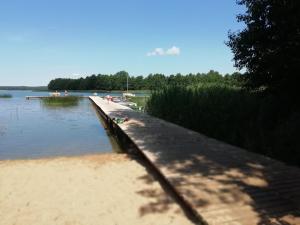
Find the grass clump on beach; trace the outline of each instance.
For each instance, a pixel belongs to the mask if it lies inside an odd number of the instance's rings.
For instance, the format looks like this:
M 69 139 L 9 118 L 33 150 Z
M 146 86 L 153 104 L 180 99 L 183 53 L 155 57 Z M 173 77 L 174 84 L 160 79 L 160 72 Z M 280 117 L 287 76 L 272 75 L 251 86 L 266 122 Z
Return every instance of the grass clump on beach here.
M 10 94 L 0 94 L 0 98 L 12 98 L 12 95 Z
M 74 106 L 78 105 L 78 103 L 80 99 L 80 97 L 76 96 L 70 96 L 56 97 L 52 96 L 50 97 L 42 98 L 42 101 L 44 105 L 49 106 L 55 106 L 53 107 L 59 106 L 66 107 L 70 106 Z

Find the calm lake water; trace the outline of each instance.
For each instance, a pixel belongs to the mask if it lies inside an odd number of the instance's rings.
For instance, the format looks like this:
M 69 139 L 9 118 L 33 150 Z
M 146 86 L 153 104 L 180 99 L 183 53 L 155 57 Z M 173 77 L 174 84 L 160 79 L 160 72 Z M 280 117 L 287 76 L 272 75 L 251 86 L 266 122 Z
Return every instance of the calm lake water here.
M 53 107 L 45 106 L 42 101 L 37 99 L 31 100 L 26 100 L 24 96 L 49 96 L 49 92 L 15 91 L 4 91 L 0 90 L 0 94 L 8 93 L 12 94 L 13 98 L 0 98 L 0 160 L 7 159 L 19 159 L 76 155 L 106 152 L 111 152 L 116 150 L 115 143 L 110 139 L 102 125 L 94 108 L 89 99 L 82 99 L 77 106 L 65 107 Z M 81 95 L 88 96 L 92 93 L 69 93 L 75 95 Z

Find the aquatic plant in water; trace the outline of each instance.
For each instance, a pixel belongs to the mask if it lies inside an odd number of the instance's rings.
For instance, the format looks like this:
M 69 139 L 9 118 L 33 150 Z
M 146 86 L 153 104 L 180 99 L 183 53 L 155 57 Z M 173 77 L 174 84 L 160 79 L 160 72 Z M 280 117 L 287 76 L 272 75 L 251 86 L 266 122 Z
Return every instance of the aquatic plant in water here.
M 10 94 L 0 94 L 0 98 L 12 98 L 12 95 Z
M 80 97 L 76 96 L 68 96 L 58 97 L 50 96 L 52 97 L 48 97 L 42 98 L 42 102 L 45 106 L 56 107 L 67 107 L 74 106 L 78 105 L 78 103 L 80 99 Z

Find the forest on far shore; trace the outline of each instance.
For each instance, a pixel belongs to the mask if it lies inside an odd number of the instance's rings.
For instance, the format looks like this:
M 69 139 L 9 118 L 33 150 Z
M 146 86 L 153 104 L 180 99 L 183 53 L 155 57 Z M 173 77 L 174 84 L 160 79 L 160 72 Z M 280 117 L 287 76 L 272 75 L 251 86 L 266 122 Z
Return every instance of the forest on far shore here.
M 227 74 L 223 75 L 216 71 L 211 70 L 207 73 L 203 73 L 191 74 L 183 75 L 179 73 L 175 75 L 167 76 L 163 74 L 150 74 L 146 77 L 142 76 L 131 76 L 125 71 L 120 71 L 113 75 L 107 75 L 101 74 L 88 76 L 84 78 L 75 79 L 65 78 L 58 78 L 50 81 L 48 85 L 48 90 L 103 90 L 107 91 L 118 90 L 127 90 L 127 76 L 128 78 L 128 88 L 131 90 L 158 90 L 166 86 L 185 86 L 194 85 L 198 83 L 210 83 L 227 84 L 231 86 L 241 86 L 243 82 L 243 77 L 241 73 L 236 72 L 232 74 Z

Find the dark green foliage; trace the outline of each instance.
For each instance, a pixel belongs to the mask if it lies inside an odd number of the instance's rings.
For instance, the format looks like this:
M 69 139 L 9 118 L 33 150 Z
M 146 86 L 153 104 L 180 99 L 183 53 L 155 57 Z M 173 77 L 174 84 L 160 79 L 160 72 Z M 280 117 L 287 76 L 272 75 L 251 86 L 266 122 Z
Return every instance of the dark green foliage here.
M 300 106 L 296 96 L 298 95 L 298 70 L 300 63 L 300 1 L 296 0 L 239 0 L 238 4 L 246 6 L 246 14 L 238 15 L 237 19 L 246 25 L 244 30 L 234 33 L 230 32 L 227 44 L 232 50 L 234 54 L 235 66 L 240 69 L 245 68 L 247 71 L 243 81 L 246 87 L 250 90 L 259 90 L 263 93 L 263 97 L 256 97 L 255 102 L 255 109 L 253 115 L 257 122 L 253 123 L 254 130 L 253 134 L 249 139 L 248 143 L 255 143 L 254 146 L 243 144 L 251 150 L 256 150 L 287 162 L 300 165 L 300 147 L 298 142 L 300 131 Z
M 274 93 L 278 93 L 287 95 L 291 93 L 295 94 L 297 90 L 297 78 L 299 73 L 300 57 L 300 0 L 239 0 L 238 4 L 246 6 L 247 9 L 245 13 L 237 17 L 238 21 L 245 23 L 246 26 L 244 30 L 234 33 L 230 32 L 229 37 L 228 46 L 233 50 L 235 64 L 239 69 L 246 68 L 248 73 L 248 81 L 247 83 L 250 88 L 266 88 Z
M 171 86 L 159 91 L 154 92 L 148 101 L 146 109 L 150 114 L 175 123 L 207 135 L 258 153 L 264 154 L 283 161 L 300 166 L 300 155 L 299 151 L 300 147 L 298 140 L 300 129 L 300 114 L 282 107 L 288 104 L 283 99 L 279 99 L 265 94 L 261 92 L 250 92 L 243 89 L 222 84 L 212 83 L 189 87 Z
M 234 85 L 241 85 L 240 79 L 242 79 L 243 75 L 239 73 L 234 73 L 231 75 L 228 74 L 223 77 L 222 75 L 215 71 L 212 70 L 207 73 L 202 73 L 183 75 L 179 74 L 168 76 L 161 74 L 150 74 L 146 77 L 140 76 L 129 76 L 127 72 L 121 71 L 113 75 L 106 75 L 100 74 L 96 75 L 92 75 L 85 78 L 74 79 L 58 78 L 50 81 L 48 85 L 49 90 L 103 90 L 107 91 L 118 90 L 123 90 L 123 91 L 127 89 L 127 75 L 129 80 L 129 90 L 158 90 L 166 86 L 171 85 L 175 85 L 186 86 L 192 84 L 206 82 L 206 83 L 215 82 L 224 83 Z

